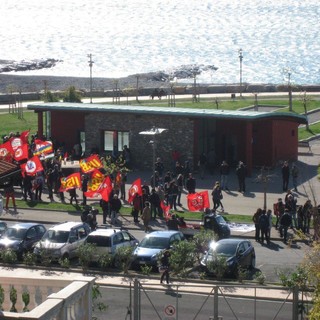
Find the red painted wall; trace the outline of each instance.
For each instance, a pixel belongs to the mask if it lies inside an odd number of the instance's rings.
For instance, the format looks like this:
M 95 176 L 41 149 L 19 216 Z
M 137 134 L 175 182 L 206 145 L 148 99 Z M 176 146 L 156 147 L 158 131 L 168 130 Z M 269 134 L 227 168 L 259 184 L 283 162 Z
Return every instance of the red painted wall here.
M 51 111 L 51 133 L 54 138 L 61 143 L 64 142 L 66 146 L 67 150 L 71 150 L 74 145 L 79 142 L 79 132 L 84 131 L 84 127 L 85 127 L 84 123 L 85 114 L 81 112 L 70 112 L 62 111 L 64 112 L 55 111 Z

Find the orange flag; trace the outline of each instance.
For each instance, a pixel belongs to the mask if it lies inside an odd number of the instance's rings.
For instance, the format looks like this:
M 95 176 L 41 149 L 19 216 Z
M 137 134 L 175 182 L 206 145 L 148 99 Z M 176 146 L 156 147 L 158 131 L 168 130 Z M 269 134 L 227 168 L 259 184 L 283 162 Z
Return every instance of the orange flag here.
M 81 188 L 81 180 L 80 173 L 78 172 L 76 173 L 74 173 L 66 177 L 61 178 L 61 185 L 59 190 L 60 192 L 64 192 L 68 190 L 77 188 Z

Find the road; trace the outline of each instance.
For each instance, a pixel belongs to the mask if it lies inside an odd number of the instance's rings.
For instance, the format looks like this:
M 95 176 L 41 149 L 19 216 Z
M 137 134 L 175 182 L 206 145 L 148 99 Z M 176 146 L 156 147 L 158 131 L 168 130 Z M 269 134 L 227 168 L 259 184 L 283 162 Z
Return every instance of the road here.
M 141 291 L 140 299 L 141 303 L 141 320 L 158 319 L 181 319 L 185 320 L 198 319 L 209 319 L 214 313 L 214 305 L 213 296 L 197 294 L 192 294 L 181 292 L 176 293 L 174 285 L 172 288 L 165 288 L 162 290 L 145 290 Z M 248 319 L 271 320 L 269 319 L 284 320 L 292 319 L 292 304 L 289 302 L 279 301 L 279 302 L 263 300 L 257 301 L 247 299 L 230 297 L 219 297 L 218 306 L 218 314 L 223 317 L 223 320 Z M 99 319 L 117 320 L 124 319 L 133 319 L 134 310 L 132 309 L 131 318 L 128 312 L 130 309 L 130 288 L 119 288 L 100 286 L 102 297 L 101 301 L 107 306 L 107 310 L 102 313 L 97 311 L 93 314 Z M 133 296 L 131 296 L 131 302 L 133 306 Z

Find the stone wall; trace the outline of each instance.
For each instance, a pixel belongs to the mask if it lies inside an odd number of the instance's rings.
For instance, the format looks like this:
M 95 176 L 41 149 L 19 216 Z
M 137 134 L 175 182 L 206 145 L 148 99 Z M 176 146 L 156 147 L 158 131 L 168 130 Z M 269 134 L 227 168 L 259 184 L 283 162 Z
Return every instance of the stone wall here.
M 142 135 L 138 132 L 149 130 L 154 126 L 161 128 L 169 129 L 155 136 L 156 140 L 155 156 L 161 158 L 165 165 L 165 170 L 171 170 L 173 165 L 171 155 L 173 150 L 178 150 L 181 154 L 181 161 L 190 160 L 191 163 L 193 159 L 194 134 L 193 125 L 193 120 L 188 118 L 182 118 L 178 116 L 143 115 L 102 113 L 93 113 L 86 116 L 85 120 L 86 140 L 86 150 L 90 150 L 93 146 L 97 146 L 100 152 L 103 152 L 103 132 L 107 130 L 129 131 L 129 147 L 132 155 L 133 167 L 141 169 L 152 169 L 153 155 L 153 145 L 149 142 L 153 140 L 154 136 L 150 135 Z

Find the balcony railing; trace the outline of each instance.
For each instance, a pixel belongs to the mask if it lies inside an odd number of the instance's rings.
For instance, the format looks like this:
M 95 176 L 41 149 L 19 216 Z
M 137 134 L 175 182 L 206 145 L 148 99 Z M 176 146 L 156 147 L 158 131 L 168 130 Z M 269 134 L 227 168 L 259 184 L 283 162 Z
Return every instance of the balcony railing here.
M 72 279 L 60 279 L 54 276 L 46 276 L 30 278 L 23 278 L 18 276 L 16 277 L 0 277 L 0 281 L 1 285 L 4 290 L 4 302 L 2 306 L 4 311 L 0 311 L 0 319 L 20 319 L 27 320 L 31 319 L 52 320 L 64 320 L 69 319 L 86 320 L 91 319 L 92 305 L 92 288 L 95 281 L 94 277 L 77 276 Z M 10 291 L 13 286 L 16 291 L 17 300 L 14 306 L 17 312 L 10 312 L 12 306 L 12 302 L 10 298 Z M 23 312 L 25 305 L 22 298 L 24 291 L 29 293 L 30 301 L 26 308 L 31 311 Z

